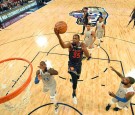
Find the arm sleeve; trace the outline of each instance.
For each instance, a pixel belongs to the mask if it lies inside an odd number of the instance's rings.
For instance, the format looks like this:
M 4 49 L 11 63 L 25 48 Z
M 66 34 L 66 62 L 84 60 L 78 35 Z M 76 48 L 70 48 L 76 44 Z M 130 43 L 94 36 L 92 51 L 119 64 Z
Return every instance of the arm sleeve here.
M 124 97 L 125 98 L 121 98 L 117 96 L 115 98 L 119 101 L 126 103 L 128 100 Z
M 39 83 L 38 77 L 37 75 L 35 78 L 35 82 L 34 80 L 35 84 L 37 84 Z

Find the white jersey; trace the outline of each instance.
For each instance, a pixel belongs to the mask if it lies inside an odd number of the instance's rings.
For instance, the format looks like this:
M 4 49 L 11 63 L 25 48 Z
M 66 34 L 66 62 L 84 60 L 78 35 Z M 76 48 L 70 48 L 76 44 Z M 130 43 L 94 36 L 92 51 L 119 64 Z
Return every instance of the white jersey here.
M 88 30 L 90 31 L 86 30 L 85 32 L 85 36 L 84 41 L 87 47 L 90 45 L 93 40 L 92 35 L 92 30 Z
M 97 26 L 96 24 L 97 28 L 97 31 L 104 31 L 103 27 L 102 27 L 104 23 L 102 22 L 97 21 Z
M 118 96 L 122 98 L 124 98 L 127 93 L 130 92 L 134 92 L 134 90 L 132 86 L 128 88 L 124 88 L 124 86 L 121 82 L 119 89 L 116 94 Z
M 48 87 L 53 85 L 57 83 L 56 82 L 54 78 L 54 76 L 50 75 L 51 74 L 47 72 L 43 73 L 43 72 L 40 68 L 40 72 L 41 78 L 42 80 L 44 85 Z M 48 70 L 48 69 L 47 68 L 47 70 Z

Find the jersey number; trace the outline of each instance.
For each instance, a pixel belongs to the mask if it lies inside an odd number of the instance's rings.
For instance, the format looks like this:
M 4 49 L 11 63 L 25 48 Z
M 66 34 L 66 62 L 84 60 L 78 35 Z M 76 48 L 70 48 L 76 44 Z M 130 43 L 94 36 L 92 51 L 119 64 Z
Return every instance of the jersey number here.
M 73 58 L 80 58 L 80 52 L 74 51 L 73 56 Z
M 47 77 L 43 79 L 46 81 L 49 81 L 49 78 Z

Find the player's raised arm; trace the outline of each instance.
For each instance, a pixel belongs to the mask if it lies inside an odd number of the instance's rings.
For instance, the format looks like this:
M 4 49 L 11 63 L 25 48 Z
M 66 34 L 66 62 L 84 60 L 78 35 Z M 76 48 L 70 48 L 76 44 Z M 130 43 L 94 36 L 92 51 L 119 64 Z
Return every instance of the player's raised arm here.
M 38 84 L 41 78 L 40 73 L 40 71 L 38 69 L 36 72 L 35 82 L 34 80 L 35 84 Z
M 54 31 L 56 35 L 59 40 L 59 42 L 62 48 L 70 48 L 71 45 L 70 42 L 66 44 L 65 44 L 61 38 L 61 37 L 58 30 L 56 29 L 58 28 L 54 28 Z
M 130 17 L 131 17 L 135 10 L 133 8 L 133 10 L 130 15 Z
M 116 70 L 111 66 L 110 65 L 111 70 L 115 72 L 122 80 L 124 77 L 121 73 Z
M 58 71 L 53 69 L 54 68 L 51 68 L 47 71 L 51 74 L 49 75 L 58 75 Z

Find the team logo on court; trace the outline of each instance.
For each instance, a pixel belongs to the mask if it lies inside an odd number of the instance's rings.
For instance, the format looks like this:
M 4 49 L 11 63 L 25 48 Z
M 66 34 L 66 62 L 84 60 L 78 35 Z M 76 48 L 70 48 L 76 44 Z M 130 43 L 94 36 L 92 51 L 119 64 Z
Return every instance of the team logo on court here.
M 98 7 L 87 7 L 88 9 L 88 14 L 90 19 L 89 22 L 91 25 L 91 26 L 95 26 L 97 21 L 100 15 L 101 16 L 102 16 L 104 20 L 104 24 L 106 24 L 106 21 L 108 17 L 108 13 L 106 12 L 104 8 Z M 77 23 L 79 25 L 83 25 L 83 11 L 81 10 L 77 10 L 79 11 L 73 11 L 69 13 L 69 15 L 74 17 L 77 18 L 76 24 Z

